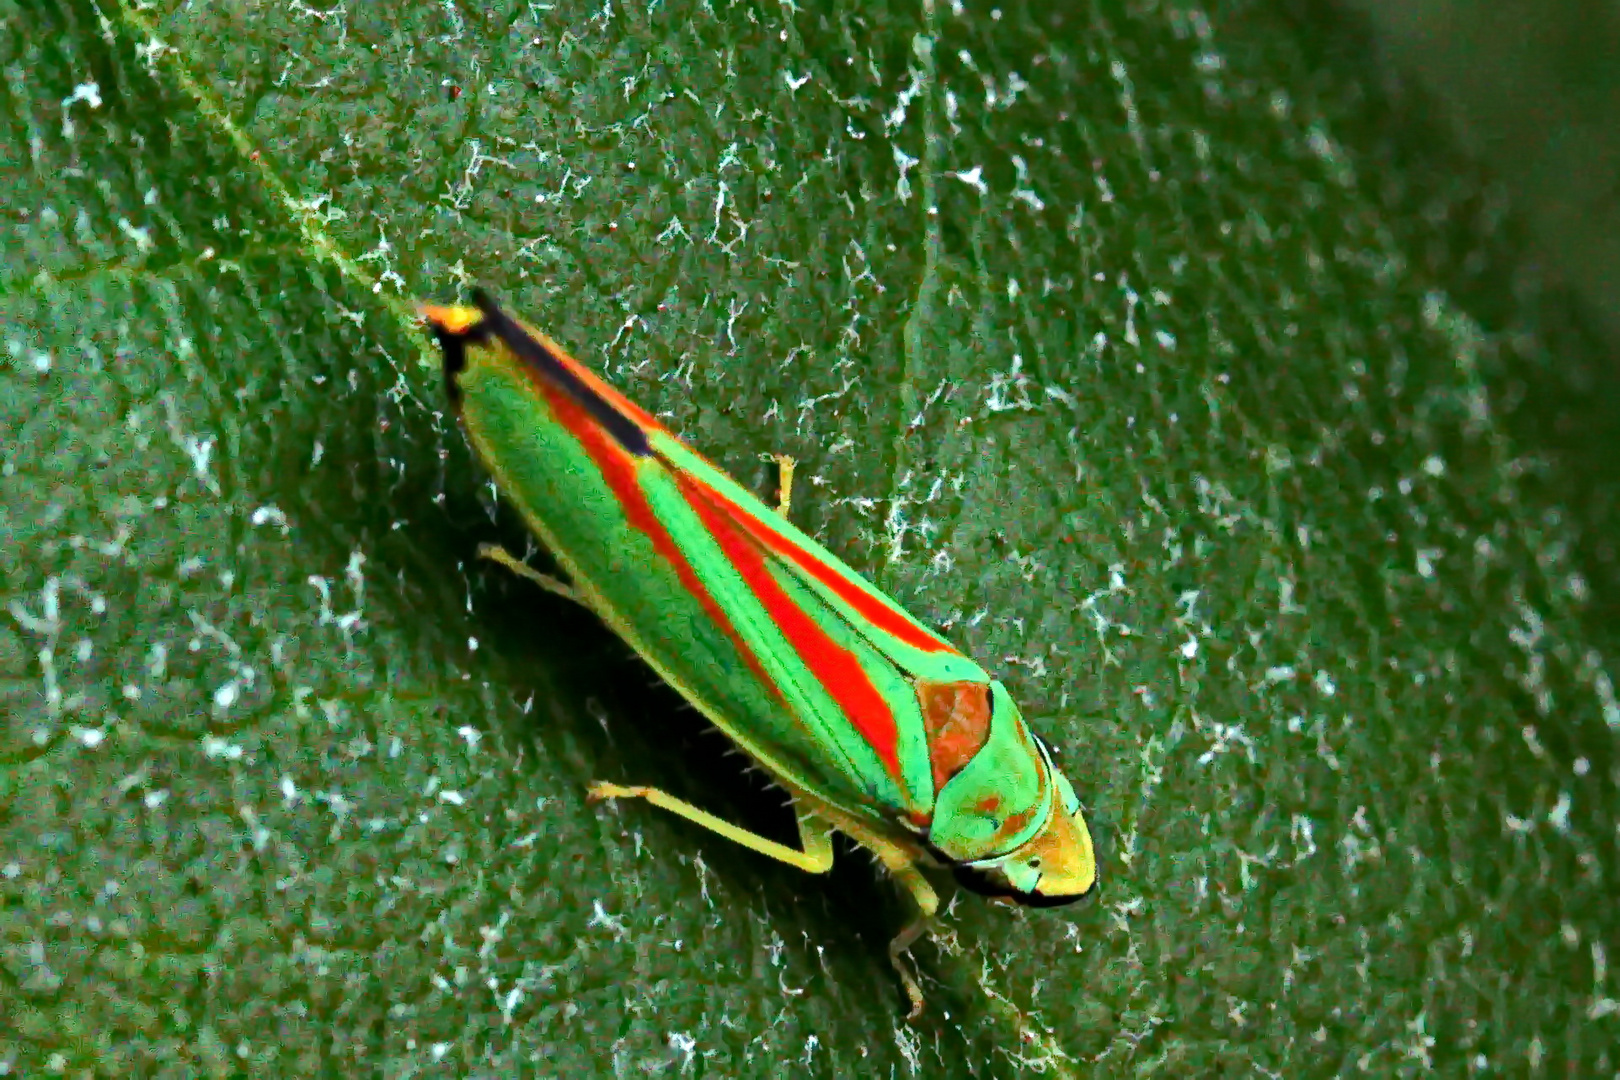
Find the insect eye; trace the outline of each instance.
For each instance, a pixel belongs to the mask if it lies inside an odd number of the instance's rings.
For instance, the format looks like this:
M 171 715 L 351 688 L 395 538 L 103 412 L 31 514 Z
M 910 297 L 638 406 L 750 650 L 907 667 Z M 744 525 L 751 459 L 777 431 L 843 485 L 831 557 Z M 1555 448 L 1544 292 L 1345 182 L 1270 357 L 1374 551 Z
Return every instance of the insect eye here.
M 1029 859 L 1027 865 L 1033 869 L 1038 869 L 1042 864 L 1042 859 L 1038 856 L 1034 856 Z

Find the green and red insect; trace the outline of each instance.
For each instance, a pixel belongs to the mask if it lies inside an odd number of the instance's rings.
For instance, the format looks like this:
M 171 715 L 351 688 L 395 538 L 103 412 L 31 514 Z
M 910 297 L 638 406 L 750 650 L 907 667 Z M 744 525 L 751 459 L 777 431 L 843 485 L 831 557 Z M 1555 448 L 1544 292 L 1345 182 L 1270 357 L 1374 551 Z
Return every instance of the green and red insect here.
M 919 866 L 949 867 L 968 888 L 1007 901 L 1040 906 L 1069 903 L 1091 890 L 1097 876 L 1092 842 L 1077 797 L 1000 682 L 787 520 L 792 463 L 782 458 L 782 504 L 774 511 L 544 336 L 513 319 L 480 291 L 471 306 L 422 306 L 441 348 L 447 389 L 473 446 L 503 492 L 567 574 L 567 583 L 539 574 L 497 548 L 483 553 L 594 612 L 685 698 L 771 774 L 794 800 L 802 847 L 791 848 L 739 827 L 657 789 L 597 782 L 592 799 L 639 797 L 758 852 L 816 874 L 832 866 L 831 830 L 839 830 L 873 852 L 915 899 L 920 914 L 894 938 L 889 952 L 917 1015 L 923 1003 L 920 988 L 901 957 L 928 928 L 939 901 Z

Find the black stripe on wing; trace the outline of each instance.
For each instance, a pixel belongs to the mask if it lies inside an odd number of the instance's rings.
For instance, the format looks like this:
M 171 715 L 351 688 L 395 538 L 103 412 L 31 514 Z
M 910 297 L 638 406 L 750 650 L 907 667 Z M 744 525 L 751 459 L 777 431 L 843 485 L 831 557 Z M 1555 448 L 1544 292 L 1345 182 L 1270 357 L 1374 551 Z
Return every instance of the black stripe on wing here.
M 472 300 L 485 318 L 472 332 L 482 331 L 497 338 L 546 382 L 559 388 L 584 409 L 626 452 L 636 456 L 651 456 L 653 451 L 641 426 L 583 380 L 554 352 L 517 322 L 505 314 L 488 294 L 481 289 L 474 289 Z M 450 361 L 447 349 L 447 370 Z

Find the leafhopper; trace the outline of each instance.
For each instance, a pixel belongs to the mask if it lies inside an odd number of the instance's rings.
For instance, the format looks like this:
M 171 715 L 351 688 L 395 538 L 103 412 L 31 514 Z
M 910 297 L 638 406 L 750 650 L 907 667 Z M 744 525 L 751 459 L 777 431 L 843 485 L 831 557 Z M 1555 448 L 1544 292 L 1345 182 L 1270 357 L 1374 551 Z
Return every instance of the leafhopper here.
M 794 800 L 800 847 L 770 840 L 655 788 L 597 781 L 590 799 L 642 799 L 761 854 L 816 874 L 831 868 L 833 829 L 872 852 L 915 900 L 918 915 L 893 938 L 889 951 L 916 1017 L 924 1004 L 919 983 L 903 957 L 931 924 L 939 898 L 920 867 L 949 868 L 968 889 L 1005 901 L 1042 907 L 1070 903 L 1091 890 L 1097 877 L 1092 839 L 1075 792 L 999 681 L 787 520 L 792 468 L 784 461 L 779 507 L 765 504 L 551 341 L 477 293 L 471 306 L 424 305 L 420 310 L 442 348 L 445 385 L 470 442 L 502 492 L 566 573 L 566 582 L 540 574 L 497 548 L 482 553 L 595 613 L 691 704 L 764 768 Z

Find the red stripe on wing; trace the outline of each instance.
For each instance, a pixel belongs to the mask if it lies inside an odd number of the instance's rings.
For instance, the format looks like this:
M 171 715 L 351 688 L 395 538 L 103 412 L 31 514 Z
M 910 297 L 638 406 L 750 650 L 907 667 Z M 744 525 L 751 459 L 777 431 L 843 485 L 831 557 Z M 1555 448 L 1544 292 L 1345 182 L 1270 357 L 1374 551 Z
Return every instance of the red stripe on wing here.
M 676 471 L 677 478 L 691 505 L 733 566 L 816 679 L 833 698 L 849 722 L 875 752 L 884 768 L 903 793 L 907 790 L 898 761 L 898 730 L 895 715 L 857 657 L 836 641 L 786 593 L 767 567 L 766 553 L 739 508 L 690 475 Z
M 637 478 L 638 459 L 626 452 L 577 401 L 537 376 L 533 380 L 560 422 L 572 432 L 595 463 L 620 504 L 630 525 L 648 537 L 657 553 L 673 568 L 682 584 L 699 602 L 708 616 L 729 637 L 752 674 L 780 700 L 782 695 L 754 652 L 738 631 L 721 606 L 707 590 L 676 542 L 650 506 Z
M 961 654 L 953 645 L 918 625 L 893 605 L 854 584 L 827 564 L 824 559 L 800 546 L 791 539 L 759 523 L 714 489 L 703 485 L 709 496 L 724 506 L 731 515 L 754 539 L 793 564 L 830 590 L 861 617 L 883 632 L 897 639 L 906 645 L 924 652 Z

